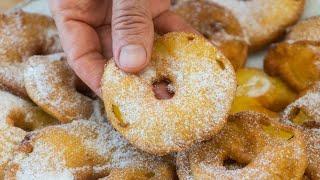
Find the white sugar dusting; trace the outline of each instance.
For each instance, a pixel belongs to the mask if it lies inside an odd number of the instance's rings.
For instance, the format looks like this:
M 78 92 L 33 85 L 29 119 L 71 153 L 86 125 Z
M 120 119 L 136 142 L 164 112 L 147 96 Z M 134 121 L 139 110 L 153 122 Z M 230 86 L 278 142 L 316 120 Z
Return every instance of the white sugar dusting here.
M 209 43 L 203 39 L 196 37 L 193 42 L 179 45 L 181 49 L 174 52 L 175 56 L 169 55 L 154 57 L 150 64 L 145 71 L 137 76 L 124 73 L 111 61 L 106 67 L 103 81 L 105 85 L 103 88 L 105 101 L 109 119 L 116 125 L 116 121 L 112 112 L 112 105 L 118 106 L 123 120 L 130 125 L 125 130 L 123 135 L 132 143 L 136 146 L 149 152 L 156 151 L 160 151 L 159 154 L 166 154 L 171 151 L 178 151 L 194 143 L 208 138 L 222 127 L 225 121 L 225 117 L 230 106 L 235 92 L 235 75 L 230 63 Z M 174 86 L 175 94 L 173 98 L 168 100 L 160 100 L 156 99 L 151 87 L 154 81 L 162 77 L 168 77 L 172 82 L 172 86 Z M 189 49 L 198 43 L 205 46 L 200 50 L 195 49 L 194 52 L 185 52 Z M 174 38 L 182 38 L 186 35 L 178 35 Z M 162 39 L 168 38 L 173 35 L 165 35 Z M 217 61 L 221 61 L 224 68 L 221 67 Z M 165 65 L 162 69 L 160 64 Z
M 12 126 L 11 122 L 8 122 L 8 116 L 9 116 L 17 110 L 27 111 L 32 109 L 34 106 L 30 103 L 24 100 L 9 93 L 2 91 L 0 91 L 0 166 L 2 165 L 12 158 L 14 149 L 16 148 L 18 144 L 23 138 L 26 134 L 27 133 L 23 130 Z
M 2 14 L 0 16 L 0 56 L 1 61 L 0 64 L 0 84 L 1 88 L 12 92 L 17 95 L 28 96 L 24 88 L 23 79 L 23 62 L 32 55 L 41 54 L 49 54 L 62 51 L 57 30 L 52 19 L 48 17 L 36 14 L 25 13 L 20 11 Z
M 16 174 L 17 179 L 26 179 L 30 178 L 35 179 L 40 179 L 47 176 L 53 179 L 58 178 L 75 179 L 75 172 L 86 172 L 86 169 L 90 166 L 86 166 L 74 168 L 68 168 L 63 154 L 64 149 L 60 149 L 60 151 L 56 151 L 50 143 L 40 140 L 37 140 L 38 136 L 41 140 L 41 133 L 45 134 L 47 132 L 58 130 L 64 130 L 69 136 L 75 136 L 81 140 L 82 145 L 84 145 L 86 149 L 91 150 L 107 160 L 104 164 L 98 164 L 93 166 L 92 168 L 99 172 L 100 171 L 111 170 L 117 168 L 143 168 L 153 172 L 159 165 L 166 164 L 160 157 L 153 156 L 140 151 L 132 146 L 120 136 L 120 134 L 111 127 L 101 113 L 101 106 L 99 106 L 99 102 L 96 102 L 95 113 L 91 118 L 91 120 L 78 120 L 66 125 L 52 126 L 34 133 L 35 143 L 33 143 L 33 152 L 29 154 L 19 153 L 17 154 L 11 164 L 16 164 L 20 167 Z
M 47 56 L 34 56 L 28 60 L 27 66 L 24 73 L 25 83 L 29 96 L 40 106 L 47 110 L 50 113 L 58 118 L 58 119 L 62 117 L 69 120 L 75 119 L 79 119 L 88 118 L 92 111 L 92 100 L 89 98 L 77 92 L 75 85 L 76 76 L 67 63 L 64 54 L 54 54 Z
M 248 1 L 234 0 L 209 0 L 227 8 L 231 10 L 238 19 L 245 31 L 250 40 L 250 41 L 255 40 L 262 37 L 268 38 L 276 32 L 283 30 L 287 26 L 295 20 L 297 20 L 300 13 L 302 13 L 302 9 L 303 5 L 300 1 L 294 1 L 290 2 L 282 0 L 280 1 L 274 0 L 276 1 L 252 0 Z M 281 11 L 281 15 L 279 16 L 280 11 Z
M 316 179 L 320 178 L 320 171 L 315 170 L 320 168 L 320 129 L 319 125 L 320 121 L 320 82 L 316 82 L 304 95 L 287 107 L 283 114 L 282 118 L 282 122 L 289 124 L 296 127 L 300 129 L 304 132 L 307 143 L 308 158 L 309 162 L 309 166 L 307 169 L 307 174 L 312 177 Z M 305 113 L 307 117 L 306 121 L 314 121 L 316 125 L 313 127 L 306 127 L 297 125 L 292 122 L 292 118 L 294 118 L 295 112 L 297 109 L 301 112 Z
M 242 113 L 229 119 L 227 126 L 216 136 L 210 141 L 199 144 L 185 152 L 178 153 L 177 158 L 178 174 L 180 179 L 192 180 L 197 179 L 257 179 L 290 178 L 284 173 L 290 173 L 291 178 L 302 176 L 307 163 L 306 158 L 306 154 L 302 140 L 302 136 L 295 130 L 293 139 L 288 140 L 275 137 L 265 132 L 263 128 L 265 122 L 269 122 L 276 126 L 281 127 L 279 123 L 266 119 L 262 115 L 246 113 Z M 248 161 L 248 164 L 243 166 L 235 166 L 235 169 L 227 169 L 223 161 L 229 158 L 237 158 L 234 160 Z M 282 166 L 277 162 L 283 162 L 285 161 L 287 168 L 295 169 L 295 171 L 285 172 Z
M 288 34 L 287 36 L 287 40 L 294 41 L 294 42 L 299 41 L 314 41 L 319 42 L 320 40 L 320 16 L 315 16 L 302 21 L 298 23 L 290 29 Z

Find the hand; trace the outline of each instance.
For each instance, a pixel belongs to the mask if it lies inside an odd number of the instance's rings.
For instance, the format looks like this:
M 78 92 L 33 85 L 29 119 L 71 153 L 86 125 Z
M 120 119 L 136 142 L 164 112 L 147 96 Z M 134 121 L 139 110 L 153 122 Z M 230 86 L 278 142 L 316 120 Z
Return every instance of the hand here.
M 132 73 L 137 73 L 147 66 L 151 56 L 154 36 L 154 29 L 161 34 L 173 31 L 183 31 L 196 32 L 179 17 L 168 10 L 170 6 L 170 0 L 50 0 L 50 7 L 58 28 L 63 48 L 68 57 L 68 62 L 71 67 L 82 80 L 96 93 L 100 96 L 100 83 L 104 68 L 107 59 L 114 57 L 116 63 L 124 71 Z

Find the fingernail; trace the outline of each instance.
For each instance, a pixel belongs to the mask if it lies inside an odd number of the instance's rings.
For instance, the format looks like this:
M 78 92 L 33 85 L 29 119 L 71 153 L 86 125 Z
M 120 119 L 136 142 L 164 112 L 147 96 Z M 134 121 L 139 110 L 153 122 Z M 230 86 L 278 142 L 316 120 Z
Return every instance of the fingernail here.
M 122 47 L 119 58 L 119 63 L 120 67 L 125 68 L 137 68 L 142 66 L 146 64 L 147 58 L 146 51 L 144 47 L 140 45 L 128 45 L 123 47 Z

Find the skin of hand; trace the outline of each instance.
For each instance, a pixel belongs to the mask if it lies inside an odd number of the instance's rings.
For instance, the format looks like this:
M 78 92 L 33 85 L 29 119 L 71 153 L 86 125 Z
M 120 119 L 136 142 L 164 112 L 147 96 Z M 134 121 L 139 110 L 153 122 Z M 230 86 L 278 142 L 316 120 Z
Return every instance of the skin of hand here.
M 100 83 L 106 61 L 113 57 L 119 68 L 128 73 L 137 73 L 142 70 L 148 65 L 151 55 L 154 37 L 154 31 L 162 34 L 173 31 L 180 31 L 197 33 L 191 26 L 187 25 L 183 19 L 169 11 L 170 4 L 170 0 L 49 0 L 49 4 L 52 14 L 57 25 L 63 48 L 67 56 L 69 64 L 82 81 L 88 85 L 99 97 L 100 95 Z

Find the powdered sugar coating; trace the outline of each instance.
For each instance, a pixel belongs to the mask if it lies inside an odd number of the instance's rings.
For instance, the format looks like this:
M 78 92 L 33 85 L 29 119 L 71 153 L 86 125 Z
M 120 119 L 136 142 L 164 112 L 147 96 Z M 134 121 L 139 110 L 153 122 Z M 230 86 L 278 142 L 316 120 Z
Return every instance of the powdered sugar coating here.
M 102 92 L 108 119 L 119 132 L 134 145 L 147 152 L 162 155 L 186 149 L 196 142 L 208 139 L 220 130 L 225 122 L 225 118 L 229 110 L 234 96 L 236 85 L 234 71 L 229 61 L 206 40 L 193 34 L 177 33 L 170 33 L 159 38 L 155 41 L 153 55 L 149 66 L 142 73 L 135 75 L 125 73 L 116 66 L 113 60 L 108 63 L 106 67 L 102 82 Z M 175 94 L 173 98 L 168 100 L 158 100 L 155 96 L 152 90 L 152 84 L 163 78 L 169 78 L 175 90 Z
M 243 30 L 238 21 L 233 15 L 230 11 L 223 7 L 211 2 L 205 1 L 191 0 L 186 1 L 176 1 L 172 7 L 173 11 L 182 17 L 191 25 L 197 30 L 201 33 L 211 42 L 220 49 L 225 56 L 229 59 L 235 69 L 236 70 L 244 66 L 247 58 L 248 50 L 248 40 L 246 36 L 244 36 Z
M 58 119 L 62 122 L 67 122 L 76 119 L 86 119 L 90 117 L 93 110 L 92 103 L 91 99 L 81 94 L 76 90 L 75 85 L 76 76 L 67 63 L 64 54 L 54 54 L 47 56 L 34 56 L 29 59 L 26 66 L 24 74 L 25 87 L 26 87 L 28 94 L 33 101 L 47 112 Z
M 38 54 L 49 54 L 62 51 L 57 31 L 52 18 L 37 14 L 26 13 L 19 11 L 5 14 L 0 14 L 0 60 L 0 86 L 4 89 L 9 90 L 13 93 L 27 98 L 27 94 L 23 83 L 22 64 L 30 56 Z M 8 81 L 9 79 L 13 81 Z
M 21 107 L 23 108 L 30 105 L 24 101 L 19 99 L 19 98 L 14 99 L 10 98 L 15 96 L 3 91 L 0 91 L 0 103 L 1 101 L 0 108 L 1 113 L 0 116 L 0 169 L 0 178 L 3 170 L 1 166 L 11 158 L 14 147 L 22 140 L 26 133 L 22 130 L 18 128 L 12 127 L 12 125 L 8 123 L 8 116 L 12 110 L 17 109 L 15 108 Z M 19 101 L 14 101 L 17 100 Z
M 313 179 L 320 179 L 320 173 L 319 171 L 320 167 L 320 82 L 317 82 L 297 100 L 293 103 L 287 107 L 282 116 L 282 122 L 300 128 L 304 133 L 307 144 L 307 148 L 308 154 L 309 165 L 306 172 L 309 177 Z M 305 113 L 303 124 L 299 125 L 294 123 L 293 120 L 298 114 L 297 113 Z M 311 126 L 305 124 L 309 122 Z
M 320 16 L 315 16 L 302 21 L 298 23 L 290 29 L 286 39 L 289 41 L 315 41 L 320 42 Z
M 52 126 L 42 130 L 32 133 L 30 142 L 34 150 L 30 153 L 18 152 L 13 161 L 10 163 L 11 171 L 7 171 L 6 178 L 16 177 L 18 179 L 38 179 L 49 175 L 52 179 L 63 178 L 67 179 L 88 178 L 95 178 L 107 176 L 114 169 L 127 169 L 125 168 L 141 169 L 146 171 L 155 172 L 154 177 L 166 179 L 173 173 L 172 167 L 161 158 L 144 153 L 132 146 L 120 136 L 120 134 L 111 127 L 102 116 L 100 106 L 96 103 L 95 113 L 90 120 L 78 120 L 68 124 L 57 126 Z M 54 134 L 62 140 L 68 140 L 77 139 L 76 144 L 63 143 L 58 146 L 59 142 L 53 141 L 47 134 L 52 135 Z M 94 154 L 93 159 L 98 156 L 99 160 L 92 160 L 83 161 L 82 153 L 78 153 L 76 149 L 82 150 L 84 148 L 88 156 Z M 69 163 L 75 159 L 76 164 Z M 85 162 L 78 165 L 77 162 Z M 57 152 L 56 146 L 60 147 Z M 70 148 L 73 149 L 71 153 L 69 152 Z M 81 154 L 78 158 L 77 154 Z
M 231 10 L 238 19 L 240 23 L 244 29 L 246 33 L 249 38 L 250 46 L 250 50 L 256 50 L 275 40 L 284 33 L 286 28 L 296 22 L 299 18 L 303 11 L 305 2 L 304 0 L 272 0 L 274 1 L 266 0 L 252 0 L 248 1 L 236 0 L 207 0 L 210 1 L 215 2 Z
M 273 76 L 277 76 L 281 78 L 285 82 L 295 91 L 300 92 L 305 90 L 317 81 L 320 81 L 320 42 L 304 41 L 298 41 L 296 42 L 292 41 L 287 42 L 281 42 L 270 48 L 265 58 L 264 65 L 264 69 L 269 75 Z
M 315 121 L 320 122 L 320 82 L 316 82 L 313 86 L 311 86 L 309 90 L 308 90 L 298 99 L 287 107 L 284 112 L 282 118 L 284 120 L 289 120 L 291 119 L 294 112 L 296 109 L 299 109 L 305 113 L 306 113 L 306 115 L 310 117 Z M 290 123 L 290 121 L 287 122 Z
M 298 131 L 292 128 L 283 126 L 261 114 L 257 114 L 252 112 L 243 112 L 229 117 L 228 123 L 222 131 L 210 141 L 198 145 L 186 152 L 178 153 L 177 160 L 179 179 L 266 179 L 299 179 L 303 176 L 307 163 L 305 148 L 303 141 L 302 134 Z M 223 165 L 225 159 L 231 159 L 235 160 L 239 163 L 244 164 L 244 167 L 239 169 L 228 169 Z M 280 135 L 282 131 L 292 135 L 285 137 L 278 137 L 277 131 Z M 265 128 L 271 126 L 278 130 L 267 132 Z
M 3 176 L 3 171 L 6 166 L 6 164 L 13 156 L 13 152 L 23 138 L 26 134 L 25 130 L 20 128 L 27 128 L 25 129 L 31 128 L 31 123 L 38 123 L 32 127 L 37 128 L 41 128 L 41 124 L 39 124 L 42 118 L 46 118 L 51 119 L 44 114 L 40 116 L 40 109 L 31 103 L 4 91 L 0 91 L 0 180 Z
M 28 97 L 28 96 L 24 87 L 23 75 L 24 67 L 24 63 L 14 63 L 4 62 L 0 62 L 0 89 L 12 92 L 13 93 L 16 95 L 26 98 Z

